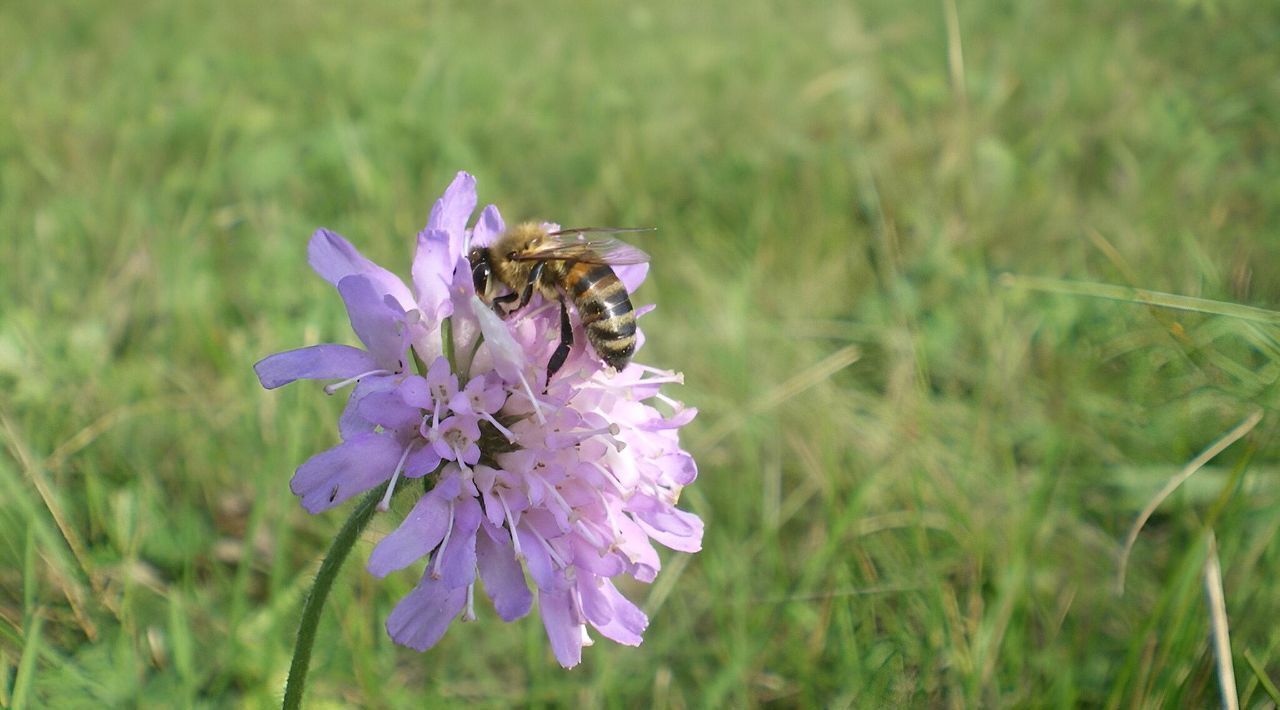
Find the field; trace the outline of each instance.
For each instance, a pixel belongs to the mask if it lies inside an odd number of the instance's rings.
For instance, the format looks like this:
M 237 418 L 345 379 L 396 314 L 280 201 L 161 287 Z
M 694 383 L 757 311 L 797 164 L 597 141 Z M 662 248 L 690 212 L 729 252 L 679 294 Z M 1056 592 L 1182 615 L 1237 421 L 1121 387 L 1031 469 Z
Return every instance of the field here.
M 640 361 L 686 374 L 669 394 L 701 409 L 682 435 L 701 472 L 680 503 L 707 521 L 702 552 L 668 553 L 655 585 L 625 587 L 652 617 L 640 648 L 598 641 L 573 671 L 558 667 L 536 615 L 505 625 L 481 599 L 478 622 L 458 625 L 423 655 L 391 643 L 382 622 L 417 575 L 369 576 L 363 563 L 413 502 L 375 519 L 343 569 L 322 618 L 307 707 L 538 706 L 629 707 L 1189 707 L 1218 705 L 1227 675 L 1244 707 L 1280 703 L 1280 439 L 1280 311 L 1280 275 L 1280 4 L 1245 2 L 1046 3 L 868 2 L 419 3 L 80 3 L 19 1 L 0 5 L 0 483 L 0 704 L 16 707 L 270 707 L 280 703 L 302 601 L 328 544 L 353 506 L 308 516 L 287 486 L 296 465 L 336 442 L 341 403 L 307 381 L 266 393 L 250 368 L 262 356 L 306 343 L 354 342 L 341 299 L 306 264 L 306 239 L 321 225 L 342 233 L 373 259 L 407 277 L 416 232 L 456 170 L 478 177 L 481 204 L 573 225 L 657 225 L 643 240 L 654 267 L 635 301 L 654 304 Z M 1156 506 L 1126 559 L 1122 547 L 1140 513 L 1180 471 L 1190 476 Z

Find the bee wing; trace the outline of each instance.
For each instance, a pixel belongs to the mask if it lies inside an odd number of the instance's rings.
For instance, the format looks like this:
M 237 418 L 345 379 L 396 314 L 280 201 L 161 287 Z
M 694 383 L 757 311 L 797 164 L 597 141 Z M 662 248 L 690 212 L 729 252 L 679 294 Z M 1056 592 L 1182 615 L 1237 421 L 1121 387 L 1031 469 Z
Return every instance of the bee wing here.
M 647 253 L 631 245 L 611 237 L 597 236 L 588 238 L 583 235 L 585 230 L 574 230 L 552 234 L 535 248 L 529 249 L 514 256 L 514 260 L 572 260 L 584 263 L 615 265 L 625 265 L 646 263 L 651 259 Z M 593 232 L 603 231 L 594 228 Z

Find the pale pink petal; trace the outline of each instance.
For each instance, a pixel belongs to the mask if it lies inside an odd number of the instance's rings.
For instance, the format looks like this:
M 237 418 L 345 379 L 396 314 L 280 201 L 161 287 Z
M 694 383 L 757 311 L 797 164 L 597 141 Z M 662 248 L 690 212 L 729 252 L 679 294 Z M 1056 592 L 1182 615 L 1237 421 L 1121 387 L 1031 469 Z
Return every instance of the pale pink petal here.
M 638 263 L 640 264 L 620 265 L 612 267 L 615 273 L 622 282 L 628 292 L 633 295 L 646 278 L 649 268 L 649 263 Z
M 479 321 L 479 327 L 485 338 L 484 345 L 492 357 L 495 370 L 508 382 L 525 382 L 524 370 L 529 361 L 528 355 L 518 342 L 513 338 L 506 324 L 487 306 L 473 295 L 469 301 L 471 315 Z

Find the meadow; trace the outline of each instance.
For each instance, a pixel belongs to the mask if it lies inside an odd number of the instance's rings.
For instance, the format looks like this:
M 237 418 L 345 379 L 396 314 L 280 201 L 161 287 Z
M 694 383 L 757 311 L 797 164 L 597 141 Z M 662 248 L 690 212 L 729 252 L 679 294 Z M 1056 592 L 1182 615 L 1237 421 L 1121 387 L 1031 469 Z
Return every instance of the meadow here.
M 369 576 L 363 563 L 412 503 L 374 520 L 344 568 L 322 619 L 307 707 L 509 706 L 656 707 L 1186 707 L 1218 705 L 1226 674 L 1247 708 L 1280 703 L 1280 455 L 1276 385 L 1280 368 L 1280 4 L 1239 1 L 1029 2 L 496 2 L 73 3 L 20 0 L 0 5 L 0 629 L 0 704 L 15 707 L 269 707 L 279 705 L 302 601 L 326 547 L 352 506 L 311 517 L 288 490 L 295 466 L 335 442 L 341 402 L 307 381 L 265 393 L 250 368 L 263 355 L 310 342 L 354 342 L 341 299 L 306 266 L 306 239 L 327 226 L 403 277 L 430 206 L 458 169 L 478 177 L 481 204 L 568 224 L 654 225 L 651 275 L 634 300 L 654 304 L 639 361 L 684 372 L 687 383 L 667 393 L 701 410 L 681 439 L 701 471 L 680 502 L 707 522 L 700 554 L 667 553 L 655 585 L 626 587 L 652 618 L 640 648 L 598 641 L 573 671 L 558 667 L 536 615 L 505 625 L 481 599 L 478 623 L 455 624 L 437 647 L 422 654 L 392 644 L 382 622 L 417 575 Z M 1140 513 L 1182 471 L 1187 480 L 1157 505 L 1133 545 L 1119 590 L 1123 545 Z

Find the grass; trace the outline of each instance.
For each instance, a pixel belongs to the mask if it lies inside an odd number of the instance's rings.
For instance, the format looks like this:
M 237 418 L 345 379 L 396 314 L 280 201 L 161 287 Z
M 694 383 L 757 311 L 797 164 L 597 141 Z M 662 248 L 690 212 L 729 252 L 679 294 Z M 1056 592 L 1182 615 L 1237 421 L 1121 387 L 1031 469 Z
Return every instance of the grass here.
M 375 580 L 359 564 L 396 518 L 376 520 L 335 586 L 321 629 L 307 699 L 317 707 L 422 705 L 749 706 L 1201 706 L 1219 702 L 1204 572 L 1214 538 L 1242 706 L 1273 704 L 1280 673 L 1277 404 L 1280 327 L 1237 307 L 1280 309 L 1280 93 L 1276 6 L 1250 2 L 1052 3 L 606 3 L 169 3 L 132 0 L 108 5 L 21 2 L 0 7 L 0 460 L 0 703 L 28 707 L 272 706 L 280 700 L 302 596 L 345 512 L 308 517 L 286 487 L 294 466 L 335 441 L 336 402 L 307 384 L 262 393 L 249 367 L 267 352 L 349 336 L 340 299 L 305 266 L 304 243 L 314 227 L 329 226 L 402 273 L 431 201 L 460 168 L 507 214 L 582 224 L 655 224 L 653 273 L 637 300 L 656 303 L 642 360 L 686 372 L 679 396 L 702 410 L 684 438 L 702 473 L 682 500 L 708 522 L 703 553 L 669 556 L 655 586 L 628 590 L 653 616 L 640 649 L 597 643 L 573 672 L 557 667 L 536 618 L 504 626 L 487 610 L 423 655 L 392 645 L 381 622 L 414 575 Z M 1158 507 L 1135 544 L 1123 595 L 1115 591 L 1120 546 L 1140 510 L 1195 455 L 1259 409 L 1264 418 Z M 1148 291 L 1200 299 L 1192 312 L 1152 306 Z

